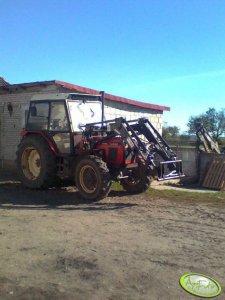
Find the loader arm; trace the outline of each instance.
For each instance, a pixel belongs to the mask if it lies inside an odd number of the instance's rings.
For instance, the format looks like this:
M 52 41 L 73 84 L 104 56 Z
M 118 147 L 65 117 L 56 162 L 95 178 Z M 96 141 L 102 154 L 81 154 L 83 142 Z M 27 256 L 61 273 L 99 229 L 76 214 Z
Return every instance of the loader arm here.
M 158 168 L 158 180 L 162 180 L 179 178 L 184 177 L 182 169 L 182 160 L 176 160 L 176 155 L 153 125 L 149 121 L 149 120 L 145 118 L 141 118 L 137 120 L 131 121 L 127 121 L 122 118 L 118 118 L 123 125 L 124 123 L 123 130 L 126 129 L 126 134 L 130 136 L 131 139 L 137 141 L 138 149 L 141 153 L 147 154 L 145 161 L 149 166 Z M 164 160 L 159 162 L 158 161 L 158 166 L 155 165 L 154 158 L 155 152 Z M 143 143 L 139 136 L 143 136 L 148 143 Z M 154 152 L 148 149 L 150 145 L 154 145 Z M 170 173 L 165 174 L 165 168 L 169 169 Z
M 169 161 L 176 160 L 176 156 L 174 152 L 155 128 L 149 121 L 150 120 L 143 118 L 138 119 L 138 124 L 132 125 L 133 129 L 135 129 L 141 133 L 147 139 L 149 143 L 154 143 L 156 153 L 160 155 L 162 157 L 164 161 Z M 174 169 L 174 165 L 170 165 L 173 166 Z
M 104 121 L 105 126 L 100 129 L 104 130 L 108 132 L 108 136 L 104 137 L 95 143 L 98 144 L 109 139 L 113 136 L 117 135 L 121 137 L 124 143 L 128 146 L 129 152 L 136 156 L 141 165 L 146 166 L 150 173 L 156 169 L 158 173 L 158 180 L 163 180 L 179 178 L 184 177 L 182 169 L 182 160 L 176 160 L 176 155 L 152 124 L 145 118 L 141 118 L 136 120 L 126 121 L 123 117 L 112 120 Z M 86 132 L 89 136 L 93 134 L 92 130 L 100 123 L 92 123 L 86 125 Z M 162 161 L 156 160 L 154 155 L 157 154 L 161 157 Z M 165 173 L 167 168 L 169 172 Z

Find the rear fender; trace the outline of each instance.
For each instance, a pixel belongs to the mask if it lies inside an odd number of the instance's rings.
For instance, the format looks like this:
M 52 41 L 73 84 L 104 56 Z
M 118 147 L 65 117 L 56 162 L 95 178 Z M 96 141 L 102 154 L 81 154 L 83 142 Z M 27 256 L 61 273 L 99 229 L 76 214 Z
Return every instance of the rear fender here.
M 46 136 L 43 132 L 35 131 L 28 131 L 24 130 L 22 131 L 21 132 L 21 136 L 24 137 L 31 135 L 36 135 L 40 136 L 48 143 L 49 147 L 53 153 L 57 156 L 59 156 L 59 152 L 56 146 L 52 140 Z

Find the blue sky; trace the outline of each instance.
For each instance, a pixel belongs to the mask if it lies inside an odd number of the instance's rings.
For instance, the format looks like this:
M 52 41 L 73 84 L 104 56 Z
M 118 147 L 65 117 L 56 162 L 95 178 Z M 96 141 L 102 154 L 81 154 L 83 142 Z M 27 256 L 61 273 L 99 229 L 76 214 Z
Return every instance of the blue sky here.
M 10 82 L 15 83 L 56 79 L 69 82 L 137 100 L 171 107 L 171 112 L 165 113 L 164 120 L 169 125 L 176 125 L 185 130 L 189 115 L 196 115 L 206 111 L 210 106 L 219 109 L 225 107 L 225 1 L 221 0 L 112 0 L 48 0 L 30 1 L 0 0 L 0 75 Z

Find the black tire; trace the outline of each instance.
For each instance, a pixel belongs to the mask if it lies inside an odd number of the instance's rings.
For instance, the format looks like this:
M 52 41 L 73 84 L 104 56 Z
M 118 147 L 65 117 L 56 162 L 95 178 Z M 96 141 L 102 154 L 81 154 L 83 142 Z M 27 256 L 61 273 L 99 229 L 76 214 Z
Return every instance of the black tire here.
M 37 135 L 32 135 L 30 136 L 24 137 L 18 147 L 17 154 L 17 164 L 18 174 L 21 181 L 23 185 L 29 188 L 34 189 L 44 189 L 55 185 L 57 168 L 56 161 L 56 157 L 50 149 L 48 143 L 41 137 Z
M 108 169 L 106 163 L 102 159 L 98 157 L 93 155 L 89 155 L 82 158 L 77 164 L 75 170 L 75 182 L 78 189 L 81 195 L 84 199 L 91 200 L 100 200 L 106 197 L 110 191 L 111 183 L 111 177 Z
M 141 193 L 147 190 L 149 187 L 152 181 L 152 177 L 151 176 L 146 174 L 146 170 L 140 167 L 136 168 L 131 171 L 131 176 L 127 178 L 122 179 L 120 182 L 123 187 L 128 193 L 135 194 Z

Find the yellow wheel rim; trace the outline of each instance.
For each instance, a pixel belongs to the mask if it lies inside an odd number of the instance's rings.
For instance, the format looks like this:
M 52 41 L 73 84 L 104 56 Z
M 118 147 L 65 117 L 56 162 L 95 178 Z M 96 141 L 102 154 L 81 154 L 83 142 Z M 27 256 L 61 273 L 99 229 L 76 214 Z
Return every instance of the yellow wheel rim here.
M 40 174 L 41 168 L 41 163 L 40 156 L 38 152 L 35 148 L 31 147 L 27 148 L 23 151 L 21 162 L 23 172 L 26 178 L 30 180 L 34 180 L 37 179 Z
M 82 187 L 83 191 L 89 194 L 93 193 L 96 191 L 97 187 L 97 175 L 93 167 L 89 165 L 85 165 L 87 166 L 83 166 L 80 170 L 79 178 L 81 189 Z

